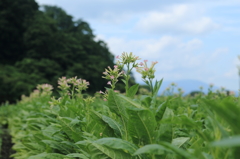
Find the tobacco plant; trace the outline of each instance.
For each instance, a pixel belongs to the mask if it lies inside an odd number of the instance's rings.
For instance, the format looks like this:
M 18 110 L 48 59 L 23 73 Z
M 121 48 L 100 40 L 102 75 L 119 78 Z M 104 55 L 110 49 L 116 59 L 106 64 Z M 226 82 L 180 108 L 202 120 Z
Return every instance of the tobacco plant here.
M 159 96 L 158 92 L 164 79 L 154 81 L 155 75 L 155 67 L 158 62 L 152 62 L 149 68 L 147 61 L 137 62 L 140 58 L 130 53 L 124 53 L 120 56 L 117 56 L 118 61 L 114 68 L 107 67 L 103 73 L 103 78 L 107 79 L 106 83 L 111 86 L 104 91 L 100 91 L 101 96 L 97 95 L 93 97 L 81 93 L 87 88 L 90 83 L 83 79 L 61 77 L 58 82 L 58 86 L 60 98 L 51 97 L 52 86 L 46 84 L 42 85 L 38 85 L 36 90 L 28 97 L 23 96 L 21 101 L 14 106 L 9 106 L 11 109 L 7 119 L 14 144 L 13 149 L 17 152 L 12 156 L 17 159 L 44 159 L 42 158 L 57 159 L 77 158 L 84 159 L 182 159 L 190 159 L 239 158 L 239 148 L 240 118 L 238 117 L 240 113 L 239 102 L 238 98 L 234 96 L 228 96 L 221 92 L 214 92 L 210 91 L 208 95 L 200 94 L 193 97 L 187 96 L 184 97 L 180 90 L 180 94 L 171 94 L 167 96 Z M 129 87 L 130 72 L 135 68 L 142 76 L 143 81 L 147 84 L 152 92 L 148 95 L 137 95 L 139 84 Z M 122 94 L 115 90 L 115 86 L 121 76 L 125 85 L 125 93 Z

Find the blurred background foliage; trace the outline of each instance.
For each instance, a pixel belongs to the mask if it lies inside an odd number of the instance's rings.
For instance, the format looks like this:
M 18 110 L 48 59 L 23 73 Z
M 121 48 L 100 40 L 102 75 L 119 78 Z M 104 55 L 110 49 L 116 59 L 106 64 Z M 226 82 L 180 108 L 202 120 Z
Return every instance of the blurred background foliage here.
M 96 40 L 92 30 L 87 22 L 80 19 L 75 21 L 74 21 L 72 16 L 67 14 L 63 9 L 55 6 L 40 6 L 33 0 L 1 0 L 0 3 L 0 103 L 7 101 L 11 103 L 19 99 L 22 94 L 28 95 L 36 86 L 38 84 L 48 83 L 53 85 L 56 89 L 58 78 L 63 76 L 70 77 L 78 76 L 79 78 L 83 78 L 90 82 L 90 85 L 87 93 L 92 94 L 106 87 L 107 80 L 102 79 L 102 73 L 107 66 L 113 67 L 114 63 L 114 57 L 110 52 L 105 42 L 100 40 Z M 116 89 L 123 90 L 124 86 L 120 83 Z M 134 78 L 132 78 L 132 84 L 134 84 Z

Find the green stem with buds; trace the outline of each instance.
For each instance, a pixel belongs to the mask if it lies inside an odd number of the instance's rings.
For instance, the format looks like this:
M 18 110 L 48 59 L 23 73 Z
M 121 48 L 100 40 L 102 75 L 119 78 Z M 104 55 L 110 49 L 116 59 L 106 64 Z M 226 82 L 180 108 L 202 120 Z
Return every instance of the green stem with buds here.
M 129 67 L 130 64 L 128 62 L 127 66 L 127 70 L 125 78 L 125 85 L 126 95 L 128 92 L 128 88 L 129 88 L 128 84 L 129 78 L 129 69 L 130 65 Z
M 130 74 L 132 70 L 134 67 L 135 63 L 133 63 L 131 69 L 130 67 L 130 63 L 127 63 L 127 71 L 125 77 L 124 75 L 125 81 L 125 85 L 126 95 L 128 92 L 129 86 Z

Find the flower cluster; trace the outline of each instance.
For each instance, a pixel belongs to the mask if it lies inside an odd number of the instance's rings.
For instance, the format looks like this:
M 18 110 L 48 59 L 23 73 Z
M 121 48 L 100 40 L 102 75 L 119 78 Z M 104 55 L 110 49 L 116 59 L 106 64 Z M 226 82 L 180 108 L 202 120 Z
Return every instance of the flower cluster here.
M 111 85 L 112 89 L 114 89 L 117 82 L 118 82 L 118 78 L 122 76 L 123 75 L 123 71 L 120 71 L 120 70 L 117 65 L 114 65 L 114 69 L 111 69 L 108 65 L 108 68 L 104 70 L 106 71 L 102 73 L 105 75 L 101 77 L 104 78 L 110 81 L 107 82 L 108 85 Z
M 48 92 L 52 90 L 53 90 L 53 86 L 49 84 L 40 84 L 42 85 L 38 85 L 37 88 L 38 90 L 42 89 L 44 91 Z
M 59 88 L 63 91 L 67 91 L 70 87 L 70 85 L 68 85 L 68 79 L 67 81 L 66 77 L 61 77 L 63 78 L 59 78 L 58 83 L 59 86 L 57 87 Z
M 43 94 L 51 94 L 53 89 L 53 86 L 49 84 L 40 84 L 42 85 L 37 85 L 37 90 L 38 90 Z
M 103 95 L 103 100 L 106 101 L 107 101 L 108 97 L 108 93 L 107 90 L 104 92 L 103 93 L 100 89 L 99 93 Z
M 48 95 L 51 95 L 52 93 L 53 86 L 49 84 L 40 84 L 42 85 L 37 85 L 37 89 L 33 90 L 34 91 L 30 93 L 29 97 L 28 97 L 24 95 L 21 96 L 21 103 L 26 103 L 35 99 L 41 97 Z
M 137 67 L 139 65 L 135 62 L 138 60 L 140 60 L 140 59 L 139 57 L 132 54 L 132 52 L 128 53 L 130 54 L 123 52 L 121 56 L 117 56 L 116 58 L 118 59 L 117 64 L 119 68 L 119 69 L 123 69 L 124 65 L 125 65 L 127 64 L 128 66 L 131 62 L 133 65 L 133 67 Z
M 142 77 L 145 81 L 146 77 L 148 79 L 152 79 L 156 76 L 154 74 L 156 70 L 155 70 L 154 66 L 159 62 L 152 62 L 151 66 L 149 67 L 147 66 L 147 62 L 149 61 L 145 60 L 144 59 L 144 64 L 142 61 L 139 65 L 143 67 L 136 67 L 137 72 L 139 72 L 142 76 Z
M 107 90 L 104 92 L 102 92 L 101 90 L 98 92 L 96 92 L 102 94 L 103 96 L 103 100 L 106 101 L 107 101 L 108 97 L 108 90 Z M 118 90 L 114 90 L 115 93 L 120 93 L 120 91 Z
M 82 91 L 87 89 L 89 84 L 90 83 L 83 79 L 77 79 L 77 76 L 72 78 L 67 79 L 66 77 L 59 78 L 58 82 L 59 86 L 58 86 L 62 91 L 65 94 L 69 94 L 69 90 L 71 91 L 71 95 L 73 96 L 75 91 L 78 91 L 76 92 L 81 93 Z
M 55 99 L 54 95 L 48 103 L 50 104 L 50 109 L 51 109 L 55 106 L 60 105 L 62 98 L 61 97 L 57 99 Z
M 88 97 L 83 100 L 85 101 L 87 105 L 89 105 L 94 102 L 95 97 Z

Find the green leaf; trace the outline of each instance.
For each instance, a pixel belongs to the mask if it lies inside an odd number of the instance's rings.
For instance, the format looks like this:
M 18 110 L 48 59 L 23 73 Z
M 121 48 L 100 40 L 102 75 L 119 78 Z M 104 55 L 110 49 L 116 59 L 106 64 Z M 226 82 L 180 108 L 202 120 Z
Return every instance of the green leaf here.
M 126 107 L 124 108 L 132 108 L 130 109 L 136 108 L 145 109 L 145 107 L 143 107 L 136 101 L 135 101 L 132 99 L 121 94 L 119 94 L 117 95 L 122 104 Z
M 214 159 L 213 156 L 205 152 L 202 152 L 202 154 L 204 158 L 205 159 Z
M 156 121 L 158 122 L 162 119 L 168 104 L 169 100 L 168 100 L 164 102 L 159 105 L 156 111 Z
M 123 103 L 122 104 L 122 99 L 118 96 L 117 95 L 113 90 L 109 90 L 108 103 L 108 105 L 111 111 L 115 112 L 116 114 L 122 117 L 122 121 L 123 120 L 128 118 L 126 111 L 126 109 Z
M 152 100 L 152 97 L 151 97 L 147 95 L 142 95 L 140 100 L 141 100 L 142 105 L 143 105 L 148 108 L 149 108 Z
M 156 137 L 158 141 L 165 141 L 170 143 L 172 142 L 173 134 L 173 127 L 172 122 L 168 123 L 166 123 L 162 122 L 162 124 L 161 122 L 159 128 L 157 132 L 157 137 Z M 167 108 L 166 108 L 163 116 L 162 119 L 164 119 L 172 121 L 172 119 L 174 115 L 173 111 L 171 109 Z
M 184 144 L 191 138 L 189 137 L 179 137 L 177 138 L 176 138 L 172 140 L 172 144 L 178 147 L 179 148 Z
M 126 86 L 126 80 L 122 79 L 123 82 Z
M 41 151 L 39 152 L 44 151 L 45 147 L 45 146 L 38 143 L 33 143 L 26 141 L 22 141 L 22 144 L 30 150 L 37 150 Z
M 116 121 L 111 118 L 104 115 L 102 115 L 102 118 L 104 122 L 105 122 L 114 130 L 115 134 L 121 137 L 124 136 L 124 130 L 122 130 L 122 125 L 121 125 Z
M 139 86 L 139 84 L 136 84 L 132 86 L 128 89 L 126 96 L 132 98 L 135 96 L 138 90 Z
M 238 134 L 240 133 L 240 117 L 239 119 L 240 110 L 239 106 L 233 102 L 231 98 L 226 98 L 223 100 L 218 100 L 218 102 L 207 100 L 205 100 L 207 110 L 209 108 L 211 108 L 213 110 L 230 125 L 234 132 Z
M 70 153 L 72 149 L 70 148 L 72 147 L 68 147 L 70 146 L 64 143 L 54 141 L 50 140 L 42 140 L 42 142 L 43 142 L 50 147 L 55 150 L 57 150 L 65 154 L 66 154 Z
M 127 141 L 117 138 L 103 138 L 101 139 L 100 139 L 96 141 L 94 141 L 95 143 L 106 146 L 113 149 L 119 149 L 124 150 L 124 151 L 129 153 L 132 154 L 138 149 L 138 147 L 131 143 Z
M 221 140 L 212 142 L 211 144 L 210 142 L 210 146 L 215 147 L 225 147 L 227 148 L 236 147 L 240 146 L 240 136 L 238 135 L 239 136 L 234 136 L 227 138 L 225 138 Z
M 71 138 L 75 141 L 75 142 L 80 140 L 82 139 L 81 134 L 81 128 L 80 130 L 79 125 L 76 125 L 80 123 L 80 120 L 71 118 L 69 117 L 59 117 L 60 124 L 62 125 L 62 130 Z
M 102 120 L 102 118 L 101 114 L 95 111 L 91 111 L 89 115 L 90 115 L 90 118 L 88 122 L 87 123 L 85 131 L 91 134 L 92 134 L 97 137 L 106 136 L 112 136 L 114 133 L 113 129 L 107 124 Z
M 171 150 L 176 154 L 179 156 L 185 157 L 183 158 L 185 159 L 198 159 L 190 154 L 190 153 L 183 149 L 179 148 L 176 146 L 170 143 L 164 142 L 162 142 L 158 143 L 167 149 Z
M 64 135 L 59 133 L 62 129 L 62 126 L 58 124 L 52 124 L 50 125 L 44 129 L 42 131 L 43 135 L 49 139 L 55 140 L 56 141 L 60 141 L 64 140 Z
M 130 159 L 132 158 L 130 154 L 127 153 L 122 150 L 119 150 L 115 149 L 105 146 L 102 145 L 94 142 L 91 142 L 90 146 L 88 147 L 90 151 L 91 159 L 106 159 L 110 158 L 117 159 L 115 158 L 120 159 Z
M 130 120 L 128 122 L 128 128 L 130 135 L 131 133 L 132 138 L 135 138 L 135 142 L 139 142 L 134 144 L 149 144 L 153 143 L 154 139 L 154 132 L 157 124 L 155 120 L 155 118 L 153 114 L 150 110 L 142 109 L 138 109 L 134 108 L 136 109 L 128 109 L 129 116 Z
M 173 151 L 170 150 L 161 145 L 156 144 L 152 144 L 150 145 L 146 145 L 138 149 L 133 155 L 146 154 L 152 154 L 150 155 L 154 154 L 158 155 L 162 155 L 166 152 L 168 152 L 172 153 Z
M 37 155 L 31 156 L 27 159 L 71 159 L 71 158 L 65 155 L 60 154 L 56 153 L 42 153 Z
M 157 95 L 161 86 L 161 85 L 163 81 L 163 79 L 162 79 L 159 81 L 156 80 L 154 87 L 154 91 L 153 89 L 154 95 Z
M 79 157 L 81 159 L 89 159 L 89 157 L 88 157 L 83 154 L 76 153 L 72 153 L 65 156 L 67 156 L 73 158 Z
M 126 107 L 124 103 L 123 104 L 123 100 L 112 90 L 109 90 L 108 103 L 108 107 L 109 105 L 110 110 L 117 114 L 120 118 L 121 123 L 120 123 L 123 127 L 124 133 L 125 131 L 125 137 L 124 135 L 123 139 L 128 140 L 127 127 L 128 115 L 126 111 Z
M 157 96 L 161 85 L 163 80 L 162 78 L 160 81 L 158 81 L 156 80 L 153 90 L 152 99 L 150 107 L 151 109 L 155 109 L 156 105 Z

